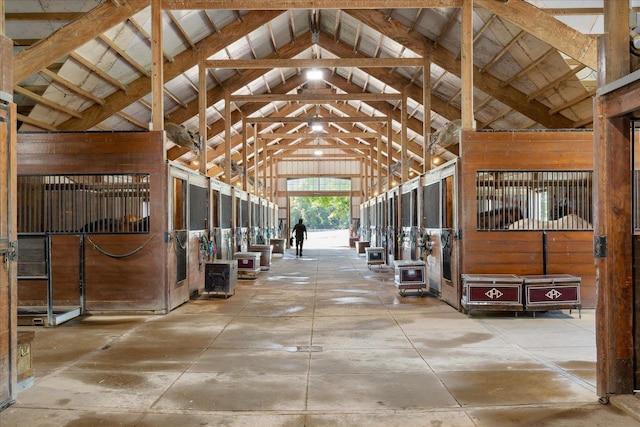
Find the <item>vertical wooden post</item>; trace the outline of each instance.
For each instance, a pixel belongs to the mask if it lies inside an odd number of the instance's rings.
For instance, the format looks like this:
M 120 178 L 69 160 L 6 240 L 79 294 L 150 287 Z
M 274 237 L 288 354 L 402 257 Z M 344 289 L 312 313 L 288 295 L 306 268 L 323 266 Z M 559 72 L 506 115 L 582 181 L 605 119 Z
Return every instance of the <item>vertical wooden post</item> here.
M 603 256 L 597 256 L 595 260 L 598 282 L 596 321 L 597 373 L 597 394 L 602 397 L 607 397 L 611 394 L 631 394 L 633 390 L 634 369 L 633 362 L 633 267 L 631 210 L 630 201 L 632 177 L 630 167 L 631 152 L 629 141 L 630 121 L 627 117 L 606 118 L 606 102 L 596 101 L 597 116 L 601 118 L 594 123 L 594 175 L 596 187 L 594 206 L 598 207 L 594 221 L 594 232 L 596 236 L 603 236 L 607 243 L 607 253 Z
M 4 36 L 5 34 L 5 0 L 0 0 L 0 36 Z
M 424 49 L 423 82 L 423 154 L 423 172 L 426 172 L 432 168 L 432 155 L 429 149 L 432 122 L 431 117 L 431 76 L 430 69 L 432 61 L 432 43 L 426 42 Z
M 275 174 L 274 173 L 274 169 L 277 171 L 276 159 L 272 156 L 269 166 L 270 170 L 270 191 L 269 196 L 270 200 L 275 201 L 276 197 L 277 197 L 278 183 L 277 177 L 274 178 Z M 266 149 L 265 152 L 266 154 Z M 266 186 L 266 181 L 265 184 Z
M 603 1 L 605 37 L 604 40 L 604 51 L 607 58 L 604 72 L 606 76 L 606 83 L 611 82 L 629 74 L 630 70 L 629 27 L 629 10 L 630 6 L 628 1 Z
M 204 141 L 199 157 L 199 172 L 203 174 L 207 174 L 207 147 L 208 149 L 207 140 L 207 123 L 206 119 L 207 99 L 207 86 L 206 82 L 207 70 L 204 64 L 206 58 L 203 50 L 200 50 L 199 55 L 199 74 L 198 91 L 199 89 L 198 98 L 198 107 L 199 115 L 198 119 L 199 127 L 199 135 Z
M 152 29 L 151 33 L 152 57 L 151 89 L 152 95 L 152 126 L 153 130 L 160 130 L 164 129 L 164 120 L 163 85 L 164 78 L 163 73 L 163 59 L 162 20 L 162 11 L 160 2 L 151 2 L 151 9 Z
M 391 172 L 391 168 L 393 164 L 392 152 L 393 150 L 393 132 L 392 119 L 389 115 L 387 122 L 387 175 L 388 177 L 387 190 L 391 189 L 393 185 L 394 176 Z
M 467 0 L 463 3 L 462 12 L 462 31 L 461 38 L 462 42 L 461 51 L 461 79 L 462 83 L 461 100 L 461 105 L 462 129 L 474 129 L 473 104 L 473 32 L 473 0 Z
M 632 165 L 630 135 L 630 118 L 616 113 L 616 118 L 609 110 L 607 97 L 616 97 L 612 94 L 596 97 L 594 104 L 594 205 L 597 209 L 594 215 L 594 234 L 597 242 L 606 241 L 606 254 L 603 250 L 594 251 L 597 275 L 596 340 L 597 355 L 596 374 L 598 397 L 607 398 L 612 394 L 632 394 L 634 382 L 634 310 L 633 303 L 634 285 L 633 281 L 632 198 Z M 598 77 L 600 87 L 628 74 L 629 70 L 629 37 L 628 30 L 629 15 L 628 2 L 610 2 L 604 2 L 605 36 L 599 40 Z M 612 105 L 617 105 L 614 98 Z
M 407 163 L 408 165 L 407 144 L 407 131 L 408 119 L 407 96 L 407 91 L 405 86 L 402 91 L 402 97 L 401 120 L 401 183 L 405 183 L 408 179 L 408 170 Z
M 225 181 L 227 184 L 231 184 L 231 178 L 232 174 L 231 167 L 231 110 L 230 91 L 227 89 L 225 89 L 225 97 L 224 102 L 225 120 L 225 157 L 224 161 Z
M 376 137 L 377 159 L 377 180 L 376 195 L 382 194 L 382 168 L 381 164 L 382 160 L 382 153 L 381 155 L 382 147 L 382 143 L 381 136 Z
M 245 172 L 242 176 L 241 182 L 243 190 L 249 192 L 248 185 L 248 172 L 249 174 L 247 150 L 248 149 L 247 142 L 247 126 L 246 119 L 243 114 L 241 123 L 242 135 L 242 165 L 245 169 Z M 254 184 L 254 194 L 257 194 L 257 192 Z M 257 185 L 257 182 L 253 183 Z
M 253 159 L 254 161 L 253 175 L 254 177 L 254 185 L 255 193 L 259 195 L 259 172 L 258 168 L 259 164 L 259 160 L 258 156 L 259 152 L 259 148 L 258 127 L 258 123 L 253 123 L 253 133 L 254 155 Z M 264 184 L 266 188 L 266 180 Z
M 260 158 L 261 156 L 262 160 L 262 165 L 263 180 L 265 188 L 266 188 L 267 178 L 267 164 L 266 166 L 267 158 L 267 150 L 263 150 L 261 155 L 256 149 L 256 156 L 258 157 L 258 161 L 256 167 L 257 168 L 259 168 Z M 257 173 L 256 175 L 256 179 L 257 181 L 259 175 Z

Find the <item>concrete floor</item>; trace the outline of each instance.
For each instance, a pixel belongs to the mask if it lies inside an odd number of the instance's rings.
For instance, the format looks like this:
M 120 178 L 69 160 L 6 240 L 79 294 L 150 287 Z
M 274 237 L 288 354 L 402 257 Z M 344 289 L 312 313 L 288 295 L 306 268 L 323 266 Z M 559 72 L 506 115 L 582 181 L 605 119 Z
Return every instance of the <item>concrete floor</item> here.
M 36 374 L 35 385 L 20 393 L 16 403 L 0 413 L 0 426 L 262 426 L 586 426 L 640 426 L 633 416 L 614 405 L 600 405 L 595 392 L 595 330 L 593 309 L 581 312 L 556 311 L 538 315 L 478 314 L 468 317 L 430 295 L 400 297 L 394 285 L 392 269 L 367 268 L 365 259 L 353 249 L 309 249 L 298 259 L 290 248 L 284 256 L 275 255 L 270 269 L 255 280 L 240 280 L 236 295 L 227 299 L 204 295 L 163 316 L 90 316 L 70 321 L 56 328 L 20 327 L 37 332 L 32 349 Z

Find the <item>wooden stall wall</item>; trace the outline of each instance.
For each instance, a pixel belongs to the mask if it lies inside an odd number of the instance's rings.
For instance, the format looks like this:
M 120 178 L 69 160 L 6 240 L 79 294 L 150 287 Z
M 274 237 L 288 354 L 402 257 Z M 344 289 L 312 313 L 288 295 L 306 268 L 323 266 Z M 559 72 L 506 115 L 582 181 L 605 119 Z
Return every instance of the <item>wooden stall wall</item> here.
M 461 274 L 543 274 L 543 256 L 542 231 L 477 231 L 476 172 L 480 170 L 574 170 L 578 171 L 593 170 L 593 131 L 576 131 L 550 132 L 536 131 L 528 132 L 514 131 L 510 132 L 463 132 L 461 148 L 461 229 L 462 233 L 461 248 Z M 581 278 L 582 307 L 593 308 L 596 303 L 596 273 L 593 254 L 593 230 L 577 231 L 547 230 L 548 242 L 547 274 L 570 274 Z
M 167 267 L 165 233 L 167 229 L 167 178 L 163 132 L 116 133 L 91 132 L 87 133 L 24 133 L 17 136 L 18 175 L 67 174 L 114 174 L 149 173 L 149 233 L 133 234 L 94 234 L 84 238 L 85 294 L 86 312 L 117 311 L 138 311 L 158 313 L 166 313 L 169 309 L 167 283 Z M 63 265 L 79 258 L 78 245 L 69 244 L 68 238 L 57 236 L 52 240 L 54 292 L 64 295 L 77 295 L 78 280 L 72 280 Z M 142 248 L 129 256 L 121 257 L 106 256 L 103 251 L 113 254 L 126 254 Z
M 16 262 L 2 262 L 0 274 L 0 410 L 13 403 L 17 392 L 17 371 L 16 367 L 17 329 Z M 16 112 L 16 105 L 12 103 L 7 103 L 1 114 L 3 121 L 0 125 L 0 179 L 3 195 L 0 200 L 4 202 L 0 209 L 0 237 L 8 242 L 16 240 L 15 229 L 15 190 L 8 187 L 8 181 L 15 178 Z M 13 41 L 0 34 L 0 91 L 6 94 L 13 94 Z

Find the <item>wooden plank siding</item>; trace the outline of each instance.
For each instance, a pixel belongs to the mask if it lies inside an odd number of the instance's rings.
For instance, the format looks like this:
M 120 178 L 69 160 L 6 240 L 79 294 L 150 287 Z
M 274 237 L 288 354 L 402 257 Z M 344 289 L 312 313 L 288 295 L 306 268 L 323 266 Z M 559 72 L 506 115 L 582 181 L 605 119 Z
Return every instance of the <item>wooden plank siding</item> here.
M 87 312 L 116 311 L 140 311 L 166 314 L 172 307 L 168 300 L 168 272 L 171 268 L 165 236 L 167 228 L 167 166 L 165 160 L 163 132 L 85 132 L 81 133 L 22 133 L 17 136 L 18 175 L 49 174 L 109 174 L 148 173 L 150 177 L 149 222 L 150 234 L 93 234 L 84 238 L 85 254 L 85 291 Z M 73 260 L 78 261 L 79 254 L 78 236 L 54 236 L 52 243 L 52 262 L 54 291 L 56 296 L 77 295 L 78 267 L 67 265 Z M 142 246 L 143 248 L 133 255 L 121 258 L 108 256 L 96 248 L 113 255 L 127 254 Z M 74 245 L 67 242 L 70 238 L 76 238 Z
M 476 172 L 480 170 L 593 170 L 593 136 L 591 131 L 545 132 L 541 131 L 527 132 L 516 131 L 512 132 L 463 132 L 461 148 L 461 169 L 460 226 L 462 233 L 460 263 L 461 274 L 543 274 L 543 254 L 542 231 L 476 231 L 477 210 L 476 195 Z M 581 277 L 581 293 L 583 308 L 593 308 L 596 304 L 596 275 L 593 254 L 593 231 L 546 230 L 548 247 L 547 258 L 547 274 L 569 274 Z

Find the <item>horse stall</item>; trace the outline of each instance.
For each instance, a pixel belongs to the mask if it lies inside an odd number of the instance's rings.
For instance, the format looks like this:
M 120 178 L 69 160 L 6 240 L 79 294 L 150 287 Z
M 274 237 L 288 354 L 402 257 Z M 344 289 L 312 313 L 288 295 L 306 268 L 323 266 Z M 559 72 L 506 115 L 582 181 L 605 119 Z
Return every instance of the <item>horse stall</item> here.
M 588 130 L 570 131 L 557 131 L 463 132 L 460 157 L 460 225 L 459 236 L 460 254 L 459 273 L 467 275 L 493 275 L 540 276 L 569 275 L 580 280 L 581 307 L 594 308 L 596 301 L 596 276 L 593 251 L 593 133 Z M 447 303 L 461 309 L 460 295 L 446 296 Z M 462 292 L 461 283 L 456 283 L 457 291 Z
M 460 247 L 458 238 L 458 194 L 460 161 L 456 158 L 425 173 L 420 179 L 421 205 L 419 227 L 418 258 L 424 260 L 426 264 L 426 285 L 429 290 L 454 306 L 460 295 L 457 278 L 459 270 L 459 253 Z
M 169 234 L 170 244 L 174 249 L 173 253 L 169 253 L 169 257 L 175 257 L 175 272 L 170 272 L 168 278 L 169 285 L 175 301 L 187 301 L 191 296 L 199 294 L 203 286 L 204 280 L 204 267 L 206 262 L 210 260 L 212 253 L 209 243 L 209 204 L 209 178 L 183 166 L 175 163 L 169 162 L 169 209 Z
M 386 196 L 384 193 L 379 195 L 374 199 L 375 209 L 375 222 L 371 225 L 372 231 L 376 238 L 376 247 L 380 247 L 384 248 L 384 254 L 386 254 L 388 245 L 386 231 L 387 211 Z M 388 259 L 385 255 L 384 260 Z
M 232 194 L 234 189 L 229 185 L 218 181 L 211 181 L 211 199 L 216 202 L 217 207 L 214 211 L 213 223 L 215 224 L 214 229 L 215 240 L 217 252 L 215 258 L 225 260 L 232 260 L 234 251 L 233 245 L 234 215 L 235 211 Z
M 417 260 L 418 227 L 419 208 L 421 195 L 419 191 L 420 183 L 420 176 L 403 183 L 400 187 L 401 197 L 400 222 L 401 228 L 399 240 L 400 259 L 405 260 Z
M 386 205 L 387 219 L 386 223 L 387 247 L 387 259 L 390 266 L 394 266 L 394 260 L 399 259 L 399 248 L 398 239 L 400 231 L 399 216 L 400 191 L 399 186 L 386 191 Z
M 88 312 L 114 311 L 164 313 L 184 301 L 169 289 L 169 271 L 175 271 L 172 242 L 167 238 L 168 186 L 168 167 L 165 161 L 163 132 L 122 133 L 118 132 L 93 132 L 89 133 L 19 133 L 17 148 L 18 226 L 20 251 L 19 256 L 18 299 L 19 313 L 36 324 L 56 325 L 72 316 Z
M 232 192 L 234 204 L 234 252 L 243 252 L 248 250 L 249 246 L 249 203 L 248 198 L 249 194 L 245 191 L 238 189 L 234 187 Z

